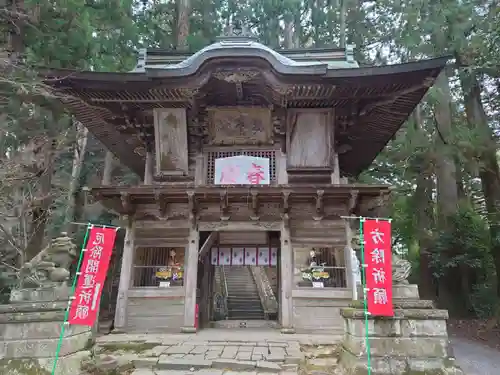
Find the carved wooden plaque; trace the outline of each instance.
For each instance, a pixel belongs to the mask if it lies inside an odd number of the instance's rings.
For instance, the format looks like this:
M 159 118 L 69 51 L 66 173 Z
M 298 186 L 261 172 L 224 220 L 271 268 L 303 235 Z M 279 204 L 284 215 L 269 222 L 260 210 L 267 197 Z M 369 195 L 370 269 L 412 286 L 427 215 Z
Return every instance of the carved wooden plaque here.
M 187 135 L 186 112 L 185 108 L 160 108 L 154 110 L 155 139 L 156 143 L 156 173 L 165 175 L 172 174 L 188 174 L 188 144 Z
M 221 108 L 208 108 L 208 118 L 209 144 L 220 145 L 272 144 L 272 129 L 271 112 L 269 108 L 255 107 L 239 107 Z
M 329 110 L 289 110 L 287 122 L 287 143 L 288 167 L 300 167 L 304 168 L 311 167 L 327 167 L 331 165 L 332 158 L 331 155 L 333 143 L 333 125 L 331 122 L 332 117 Z

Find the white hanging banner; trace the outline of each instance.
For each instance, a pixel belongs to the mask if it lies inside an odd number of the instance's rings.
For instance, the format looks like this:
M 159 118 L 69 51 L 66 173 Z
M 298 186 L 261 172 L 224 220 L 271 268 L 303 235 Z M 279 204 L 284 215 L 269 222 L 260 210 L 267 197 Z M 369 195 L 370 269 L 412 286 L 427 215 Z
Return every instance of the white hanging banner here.
M 231 249 L 229 248 L 219 248 L 219 265 L 231 265 Z
M 244 248 L 233 248 L 232 251 L 232 265 L 243 265 L 244 263 Z
M 249 248 L 245 248 L 245 257 L 244 261 L 245 265 L 254 265 L 254 267 L 257 263 L 257 249 L 256 247 L 253 247 Z
M 219 251 L 218 247 L 213 247 L 211 250 L 211 260 L 212 258 L 211 264 L 214 265 L 219 265 Z
M 259 246 L 258 251 L 257 265 L 262 266 L 268 266 L 270 263 L 270 248 L 268 247 L 260 247 Z
M 270 263 L 271 266 L 276 266 L 277 264 L 277 248 L 271 248 Z
M 270 165 L 269 158 L 256 157 L 243 155 L 230 157 L 215 159 L 215 179 L 214 183 L 217 185 L 270 185 Z

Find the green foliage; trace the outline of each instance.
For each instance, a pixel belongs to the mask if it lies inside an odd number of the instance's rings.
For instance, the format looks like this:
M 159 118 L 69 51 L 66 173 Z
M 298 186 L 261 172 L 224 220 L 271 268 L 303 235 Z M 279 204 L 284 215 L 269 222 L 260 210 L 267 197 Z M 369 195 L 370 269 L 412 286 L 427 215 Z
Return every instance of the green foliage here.
M 449 230 L 437 233 L 431 258 L 431 266 L 437 279 L 445 277 L 453 270 L 458 270 L 452 275 L 459 275 L 464 280 L 456 280 L 457 284 L 465 281 L 467 289 L 462 288 L 462 292 L 473 310 L 471 313 L 481 317 L 490 316 L 496 309 L 496 300 L 491 298 L 495 290 L 493 261 L 490 250 L 491 240 L 488 226 L 484 218 L 468 205 L 461 205 L 456 215 L 448 217 Z

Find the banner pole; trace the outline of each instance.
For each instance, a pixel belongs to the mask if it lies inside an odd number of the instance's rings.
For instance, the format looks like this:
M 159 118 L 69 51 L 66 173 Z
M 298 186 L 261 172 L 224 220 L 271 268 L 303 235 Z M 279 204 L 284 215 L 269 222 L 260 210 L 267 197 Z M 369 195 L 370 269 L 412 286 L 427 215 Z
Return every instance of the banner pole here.
M 363 290 L 364 302 L 364 307 L 365 329 L 365 338 L 367 354 L 368 375 L 371 375 L 371 353 L 369 339 L 369 323 L 368 318 L 367 293 L 367 288 L 366 267 L 364 249 L 365 251 L 364 242 L 364 238 L 363 225 L 366 218 L 362 217 L 360 219 L 359 231 L 360 229 L 360 244 L 362 263 Z
M 64 320 L 61 326 L 61 332 L 57 346 L 52 370 L 51 375 L 55 375 L 57 364 L 62 346 L 65 330 L 67 323 L 72 302 L 75 297 L 74 296 L 77 281 L 80 270 L 81 264 L 85 250 L 88 237 L 90 229 L 94 226 L 91 224 L 87 224 L 87 227 L 82 246 L 78 262 L 77 264 L 75 276 L 73 280 L 71 291 L 71 296 L 65 313 Z

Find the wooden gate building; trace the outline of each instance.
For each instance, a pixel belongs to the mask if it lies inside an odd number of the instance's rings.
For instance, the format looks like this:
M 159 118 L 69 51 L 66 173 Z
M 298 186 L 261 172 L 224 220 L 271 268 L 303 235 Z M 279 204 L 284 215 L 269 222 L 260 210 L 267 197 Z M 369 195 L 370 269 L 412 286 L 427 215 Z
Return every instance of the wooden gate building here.
M 371 215 L 391 191 L 389 186 L 351 184 L 347 181 L 367 168 L 408 117 L 445 65 L 447 59 L 441 58 L 390 66 L 358 67 L 351 48 L 274 51 L 247 36 L 228 34 L 193 55 L 155 49 L 141 51 L 136 69 L 128 73 L 47 71 L 47 82 L 70 110 L 121 162 L 143 178 L 141 186 L 102 186 L 91 189 L 92 195 L 106 207 L 122 215 L 126 230 L 114 326 L 123 331 L 161 330 L 191 332 L 195 330 L 198 305 L 199 327 L 205 327 L 214 317 L 215 295 L 225 295 L 216 280 L 228 277 L 216 270 L 221 267 L 275 267 L 275 289 L 268 280 L 258 288 L 260 295 L 275 294 L 277 323 L 283 332 L 339 331 L 344 326 L 338 310 L 351 301 L 353 286 L 350 256 L 351 228 L 341 216 Z M 219 160 L 239 160 L 251 165 L 251 160 L 263 160 L 258 177 L 240 169 L 218 170 Z M 247 179 L 246 183 L 228 177 L 231 172 Z

